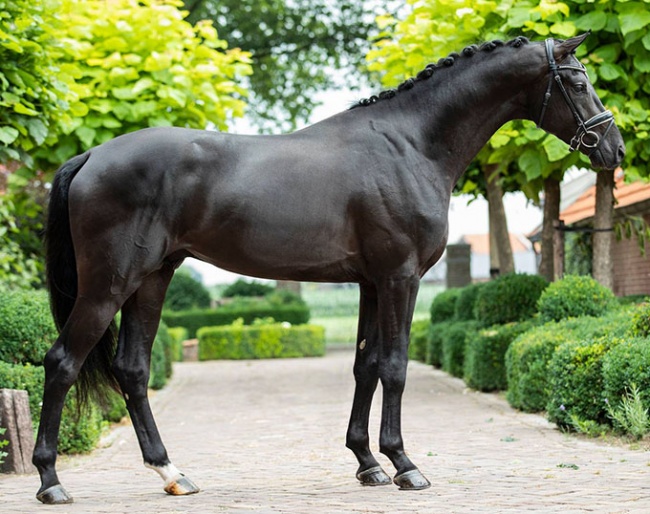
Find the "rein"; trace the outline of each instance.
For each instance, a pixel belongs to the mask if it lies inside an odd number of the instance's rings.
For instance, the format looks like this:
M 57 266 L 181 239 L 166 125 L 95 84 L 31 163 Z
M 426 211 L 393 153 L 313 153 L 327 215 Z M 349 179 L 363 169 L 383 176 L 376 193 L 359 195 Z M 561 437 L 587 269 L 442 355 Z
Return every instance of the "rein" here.
M 540 117 L 536 127 L 541 128 L 545 113 L 551 97 L 553 82 L 556 82 L 578 125 L 576 133 L 573 137 L 570 144 L 570 151 L 576 151 L 582 143 L 585 148 L 592 149 L 589 155 L 598 150 L 602 141 L 607 135 L 614 124 L 613 115 L 609 109 L 597 114 L 585 121 L 580 114 L 575 104 L 569 95 L 562 81 L 559 70 L 572 70 L 581 72 L 587 74 L 585 66 L 581 64 L 579 66 L 573 65 L 558 65 L 555 60 L 553 53 L 554 43 L 552 38 L 545 41 L 546 48 L 546 52 L 551 73 L 545 95 Z M 609 123 L 602 137 L 591 129 L 606 123 Z

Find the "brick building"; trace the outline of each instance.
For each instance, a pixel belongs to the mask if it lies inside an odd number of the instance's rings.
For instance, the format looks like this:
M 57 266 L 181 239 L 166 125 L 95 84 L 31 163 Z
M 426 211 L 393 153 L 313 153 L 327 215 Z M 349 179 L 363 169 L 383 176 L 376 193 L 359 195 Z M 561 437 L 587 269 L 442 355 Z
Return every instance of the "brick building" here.
M 623 237 L 618 241 L 613 231 L 611 236 L 614 240 L 612 247 L 614 267 L 614 293 L 618 296 L 642 294 L 650 294 L 650 243 L 645 244 L 647 254 L 642 256 L 637 238 L 633 235 L 630 239 Z M 645 220 L 646 224 L 650 227 L 650 183 L 640 182 L 625 183 L 623 171 L 618 170 L 615 177 L 616 184 L 614 194 L 616 202 L 615 207 L 615 223 L 619 224 L 631 219 Z M 567 226 L 590 226 L 595 212 L 595 186 L 590 186 L 569 205 L 562 209 L 560 217 Z

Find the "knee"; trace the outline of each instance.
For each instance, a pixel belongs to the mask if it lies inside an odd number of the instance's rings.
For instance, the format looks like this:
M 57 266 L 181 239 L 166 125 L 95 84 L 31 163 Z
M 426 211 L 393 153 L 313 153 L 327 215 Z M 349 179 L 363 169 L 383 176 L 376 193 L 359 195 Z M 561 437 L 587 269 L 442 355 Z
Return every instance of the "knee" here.
M 401 359 L 391 358 L 381 364 L 379 368 L 379 377 L 384 388 L 393 391 L 403 391 L 405 386 L 407 365 L 407 362 Z
M 46 378 L 46 387 L 53 387 L 56 383 L 68 387 L 74 383 L 79 372 L 80 366 L 65 350 L 62 346 L 55 344 L 46 354 L 43 362 Z

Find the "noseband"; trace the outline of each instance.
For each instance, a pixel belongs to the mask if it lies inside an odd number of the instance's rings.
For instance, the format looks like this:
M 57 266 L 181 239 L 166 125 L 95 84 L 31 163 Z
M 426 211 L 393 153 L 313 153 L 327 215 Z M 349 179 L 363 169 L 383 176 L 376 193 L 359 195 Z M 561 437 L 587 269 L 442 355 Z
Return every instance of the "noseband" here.
M 587 74 L 585 66 L 581 64 L 577 65 L 558 65 L 555 60 L 553 53 L 554 43 L 553 39 L 547 39 L 545 42 L 547 56 L 551 73 L 545 95 L 540 117 L 537 126 L 541 128 L 545 113 L 551 97 L 553 82 L 554 80 L 557 84 L 578 125 L 576 133 L 572 139 L 570 145 L 570 150 L 573 151 L 577 150 L 581 144 L 586 148 L 591 150 L 590 155 L 599 149 L 601 142 L 607 135 L 614 124 L 613 114 L 609 110 L 596 114 L 585 122 L 580 114 L 575 104 L 569 95 L 563 84 L 562 79 L 559 73 L 560 70 L 572 70 L 581 72 Z M 605 123 L 609 123 L 602 137 L 591 129 Z

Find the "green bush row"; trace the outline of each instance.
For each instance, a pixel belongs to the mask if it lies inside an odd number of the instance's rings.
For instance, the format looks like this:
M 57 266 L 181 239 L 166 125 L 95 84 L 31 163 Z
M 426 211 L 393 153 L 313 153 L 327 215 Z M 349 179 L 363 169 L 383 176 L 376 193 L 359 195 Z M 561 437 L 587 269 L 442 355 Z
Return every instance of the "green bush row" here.
M 543 281 L 511 275 L 492 282 L 447 291 L 432 302 L 430 325 L 414 324 L 411 340 L 410 357 L 439 367 L 455 376 L 462 376 L 470 387 L 485 391 L 507 389 L 507 400 L 517 409 L 536 412 L 546 410 L 550 420 L 565 428 L 583 430 L 590 427 L 614 427 L 636 435 L 650 431 L 650 304 L 635 305 L 628 298 L 619 303 L 610 291 L 588 277 L 568 277 L 547 287 Z M 524 300 L 526 279 L 533 292 Z M 645 432 L 638 430 L 639 424 L 644 424 Z M 489 321 L 496 323 L 485 328 Z
M 199 329 L 205 327 L 229 325 L 239 319 L 243 319 L 245 324 L 250 325 L 257 319 L 272 318 L 278 322 L 288 322 L 294 325 L 304 324 L 308 322 L 310 317 L 309 307 L 302 305 L 279 305 L 261 304 L 254 304 L 229 307 L 225 306 L 215 309 L 199 309 L 175 312 L 165 311 L 162 317 L 166 324 L 171 327 L 182 327 L 188 330 L 188 338 L 195 338 Z
M 0 388 L 21 389 L 28 391 L 32 419 L 36 428 L 40 418 L 40 406 L 44 385 L 44 371 L 42 364 L 44 356 L 58 335 L 50 314 L 47 294 L 42 291 L 3 290 L 0 296 Z M 101 407 L 92 401 L 78 419 L 77 413 L 76 396 L 73 388 L 66 398 L 59 437 L 59 451 L 63 453 L 77 453 L 91 451 L 98 441 L 103 423 L 107 421 L 118 421 L 127 414 L 124 399 L 117 393 L 109 394 L 107 405 Z M 163 386 L 171 375 L 171 358 L 183 352 L 177 348 L 182 343 L 171 338 L 165 325 L 161 322 L 153 348 L 150 386 L 155 389 Z
M 289 325 L 282 323 L 259 324 L 251 326 L 247 326 L 240 322 L 227 326 L 205 327 L 198 330 L 199 348 L 199 360 L 228 359 L 252 359 L 321 356 L 325 354 L 325 340 L 323 327 L 312 325 Z

